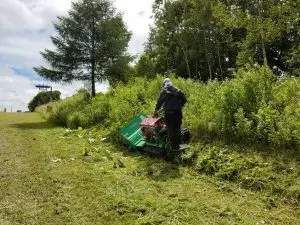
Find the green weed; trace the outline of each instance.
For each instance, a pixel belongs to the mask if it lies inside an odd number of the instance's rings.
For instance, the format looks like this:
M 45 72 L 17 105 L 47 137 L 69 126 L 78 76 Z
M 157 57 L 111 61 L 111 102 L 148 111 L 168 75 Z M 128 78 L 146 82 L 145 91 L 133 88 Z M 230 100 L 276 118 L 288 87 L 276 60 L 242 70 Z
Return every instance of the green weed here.
M 188 102 L 184 110 L 184 126 L 189 127 L 194 139 L 220 139 L 228 141 L 251 143 L 259 142 L 276 146 L 284 146 L 294 148 L 300 145 L 300 117 L 300 105 L 299 101 L 300 93 L 299 78 L 286 78 L 276 79 L 270 70 L 264 67 L 242 69 L 237 72 L 234 79 L 222 82 L 214 81 L 203 83 L 172 77 L 173 83 L 186 93 Z M 55 123 L 75 129 L 79 126 L 86 128 L 98 125 L 111 131 L 111 137 L 118 139 L 118 129 L 141 111 L 150 114 L 154 111 L 155 102 L 161 88 L 162 76 L 151 80 L 140 78 L 133 78 L 125 85 L 120 83 L 105 94 L 99 94 L 91 101 L 86 97 L 86 93 L 82 92 L 69 99 L 55 104 L 55 112 L 50 116 L 49 120 Z

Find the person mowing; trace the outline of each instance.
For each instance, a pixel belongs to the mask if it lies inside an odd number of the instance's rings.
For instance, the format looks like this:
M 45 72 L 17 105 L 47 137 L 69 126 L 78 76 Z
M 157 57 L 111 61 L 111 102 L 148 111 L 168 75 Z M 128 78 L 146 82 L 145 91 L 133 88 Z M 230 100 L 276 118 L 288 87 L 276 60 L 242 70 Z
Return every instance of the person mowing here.
M 178 151 L 181 143 L 181 136 L 182 114 L 182 109 L 187 101 L 185 95 L 181 90 L 176 87 L 174 87 L 170 79 L 166 78 L 163 82 L 163 89 L 160 94 L 156 104 L 155 110 L 153 114 L 154 117 L 157 117 L 159 108 L 163 107 L 167 129 L 167 133 L 170 141 L 172 151 Z

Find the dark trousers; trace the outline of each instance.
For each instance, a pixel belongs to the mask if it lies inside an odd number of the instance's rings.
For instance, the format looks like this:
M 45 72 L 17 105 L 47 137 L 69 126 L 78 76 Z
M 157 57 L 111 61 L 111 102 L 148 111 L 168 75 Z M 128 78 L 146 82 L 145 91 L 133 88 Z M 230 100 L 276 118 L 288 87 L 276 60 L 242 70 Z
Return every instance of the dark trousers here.
M 179 111 L 166 111 L 165 114 L 165 118 L 167 129 L 168 136 L 170 141 L 172 151 L 173 150 L 178 150 L 181 143 L 181 134 L 182 116 L 182 112 L 178 110 Z

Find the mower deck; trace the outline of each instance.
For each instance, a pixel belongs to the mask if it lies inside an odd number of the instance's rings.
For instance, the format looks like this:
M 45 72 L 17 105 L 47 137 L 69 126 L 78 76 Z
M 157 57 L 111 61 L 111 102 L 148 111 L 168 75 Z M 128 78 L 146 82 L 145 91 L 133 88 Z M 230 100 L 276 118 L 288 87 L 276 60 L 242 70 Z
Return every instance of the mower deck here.
M 166 130 L 166 126 L 164 122 L 163 118 L 152 118 L 143 113 L 141 113 L 134 117 L 133 119 L 120 129 L 120 133 L 124 140 L 128 145 L 131 150 L 141 151 L 146 152 L 157 155 L 164 155 L 171 151 L 169 146 L 170 146 Z M 182 135 L 181 139 L 182 143 L 178 151 L 182 151 L 190 147 L 186 143 L 189 138 L 189 131 L 186 129 L 182 129 Z

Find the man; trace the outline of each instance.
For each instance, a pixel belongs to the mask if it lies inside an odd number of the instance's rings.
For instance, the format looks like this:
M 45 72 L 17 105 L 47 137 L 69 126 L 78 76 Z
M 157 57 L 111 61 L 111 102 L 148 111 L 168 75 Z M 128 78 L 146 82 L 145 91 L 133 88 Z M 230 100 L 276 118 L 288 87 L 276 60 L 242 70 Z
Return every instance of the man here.
M 171 149 L 175 151 L 179 150 L 179 146 L 181 143 L 181 136 L 182 114 L 182 109 L 187 101 L 185 96 L 183 92 L 178 88 L 174 87 L 170 79 L 166 78 L 163 82 L 164 90 L 160 93 L 155 109 L 154 116 L 157 116 L 157 112 L 162 106 L 165 114 L 165 120 L 167 128 L 167 131 L 171 146 Z

